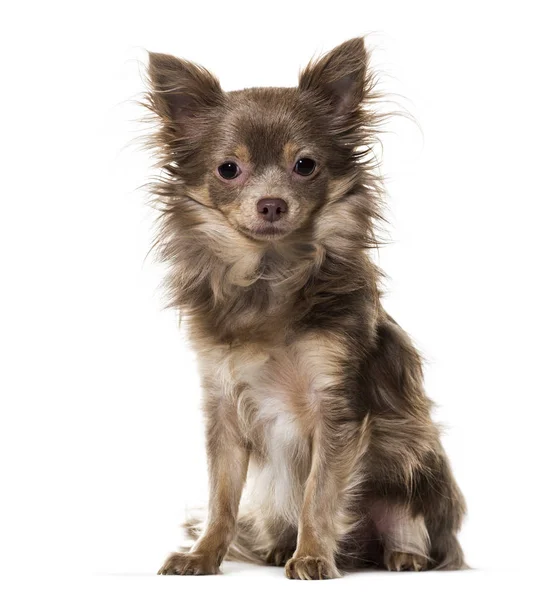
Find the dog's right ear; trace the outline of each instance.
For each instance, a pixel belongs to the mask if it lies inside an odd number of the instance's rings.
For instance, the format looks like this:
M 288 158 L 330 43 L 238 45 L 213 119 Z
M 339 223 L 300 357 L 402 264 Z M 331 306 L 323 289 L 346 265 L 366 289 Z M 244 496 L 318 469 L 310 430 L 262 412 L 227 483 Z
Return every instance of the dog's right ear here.
M 150 84 L 150 108 L 161 117 L 165 125 L 175 129 L 177 134 L 182 133 L 187 122 L 203 116 L 206 112 L 223 103 L 224 94 L 217 79 L 203 67 L 188 61 L 182 60 L 170 55 L 157 53 L 149 53 L 149 60 L 148 73 Z

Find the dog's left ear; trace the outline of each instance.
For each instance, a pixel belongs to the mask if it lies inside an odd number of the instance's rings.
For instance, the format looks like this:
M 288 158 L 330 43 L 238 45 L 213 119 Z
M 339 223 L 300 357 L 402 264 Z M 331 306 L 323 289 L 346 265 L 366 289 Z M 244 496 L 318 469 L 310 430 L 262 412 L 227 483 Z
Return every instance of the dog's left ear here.
M 355 38 L 341 44 L 316 61 L 311 61 L 301 74 L 299 81 L 299 89 L 302 91 L 315 93 L 321 100 L 329 105 L 333 113 L 338 116 L 346 116 L 355 111 L 364 102 L 368 85 L 368 55 L 363 38 Z

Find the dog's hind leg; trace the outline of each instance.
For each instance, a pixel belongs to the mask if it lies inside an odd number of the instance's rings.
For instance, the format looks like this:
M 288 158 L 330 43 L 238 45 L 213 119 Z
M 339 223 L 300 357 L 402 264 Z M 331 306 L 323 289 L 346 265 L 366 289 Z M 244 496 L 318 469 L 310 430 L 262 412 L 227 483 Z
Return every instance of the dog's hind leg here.
M 388 570 L 395 571 L 411 570 L 416 571 L 425 570 L 429 565 L 430 538 L 422 515 L 412 516 L 410 507 L 392 504 L 388 504 L 383 500 L 372 503 L 371 515 L 382 541 L 384 554 L 383 563 Z
M 462 550 L 456 538 L 465 510 L 465 502 L 453 476 L 440 440 L 439 431 L 430 416 L 432 404 L 424 392 L 421 360 L 407 336 L 400 327 L 389 318 L 383 321 L 378 328 L 376 344 L 368 358 L 369 392 L 374 413 L 371 423 L 368 487 L 377 503 L 374 507 L 376 523 L 382 518 L 381 531 L 385 547 L 384 556 L 385 566 L 396 570 L 429 568 L 440 569 L 459 569 L 465 566 Z

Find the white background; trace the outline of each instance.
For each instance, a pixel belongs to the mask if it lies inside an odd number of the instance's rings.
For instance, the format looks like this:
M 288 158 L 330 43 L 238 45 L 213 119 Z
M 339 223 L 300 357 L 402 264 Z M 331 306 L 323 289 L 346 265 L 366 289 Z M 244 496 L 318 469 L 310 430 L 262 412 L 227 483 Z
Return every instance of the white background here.
M 1 214 L 1 413 L 0 580 L 13 597 L 55 593 L 57 597 L 189 598 L 193 594 L 299 596 L 311 590 L 324 596 L 358 593 L 372 596 L 483 597 L 536 587 L 552 567 L 552 366 L 553 158 L 554 120 L 552 19 L 546 2 L 313 2 L 21 2 L 1 10 Z M 152 237 L 153 216 L 141 187 L 152 174 L 150 157 L 134 142 L 144 130 L 136 104 L 145 87 L 141 75 L 148 50 L 172 53 L 200 62 L 217 74 L 226 90 L 259 85 L 294 86 L 298 71 L 311 56 L 359 34 L 367 34 L 385 91 L 418 122 L 396 117 L 383 137 L 383 169 L 388 181 L 389 244 L 379 252 L 378 261 L 388 274 L 386 307 L 411 334 L 427 360 L 427 389 L 437 403 L 436 417 L 445 425 L 444 442 L 470 509 L 461 537 L 472 570 L 460 573 L 391 574 L 362 572 L 336 581 L 307 584 L 286 581 L 281 569 L 223 564 L 224 577 L 165 578 L 153 576 L 167 553 L 182 542 L 179 527 L 187 509 L 206 502 L 206 476 L 199 392 L 194 360 L 172 313 L 163 310 L 160 267 L 146 257 Z

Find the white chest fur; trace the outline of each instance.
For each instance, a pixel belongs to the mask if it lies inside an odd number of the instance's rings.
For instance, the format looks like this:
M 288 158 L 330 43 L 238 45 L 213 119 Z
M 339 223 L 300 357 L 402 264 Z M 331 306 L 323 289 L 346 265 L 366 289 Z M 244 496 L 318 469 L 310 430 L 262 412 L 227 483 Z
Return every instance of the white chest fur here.
M 264 514 L 273 514 L 293 524 L 297 522 L 302 500 L 304 482 L 308 476 L 310 463 L 309 440 L 297 418 L 279 398 L 268 397 L 260 400 L 258 416 L 264 453 L 253 455 L 250 464 L 247 490 L 245 496 L 246 500 L 251 507 L 264 506 Z

